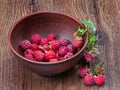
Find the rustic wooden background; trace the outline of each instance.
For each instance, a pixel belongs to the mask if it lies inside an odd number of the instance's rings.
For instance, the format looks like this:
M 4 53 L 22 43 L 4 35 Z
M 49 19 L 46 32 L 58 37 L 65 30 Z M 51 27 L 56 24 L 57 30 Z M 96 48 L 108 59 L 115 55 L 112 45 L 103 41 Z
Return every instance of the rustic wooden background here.
M 1 57 L 0 62 L 0 90 L 120 90 L 120 60 L 119 56 L 120 52 L 120 6 L 120 0 L 0 0 L 0 52 Z M 73 16 L 77 18 L 81 21 L 85 21 L 88 20 L 92 21 L 96 24 L 99 36 L 99 40 L 98 44 L 100 45 L 100 55 L 99 55 L 94 63 L 95 64 L 98 62 L 103 61 L 104 63 L 105 73 L 106 79 L 106 83 L 104 86 L 100 86 L 100 87 L 95 85 L 93 86 L 87 86 L 83 84 L 83 80 L 77 75 L 77 69 L 79 68 L 74 68 L 67 72 L 61 75 L 54 77 L 43 77 L 23 68 L 23 66 L 19 64 L 16 60 L 17 59 L 10 50 L 6 41 L 8 32 L 12 24 L 21 17 L 33 12 L 37 12 L 39 11 L 57 11 L 65 13 Z

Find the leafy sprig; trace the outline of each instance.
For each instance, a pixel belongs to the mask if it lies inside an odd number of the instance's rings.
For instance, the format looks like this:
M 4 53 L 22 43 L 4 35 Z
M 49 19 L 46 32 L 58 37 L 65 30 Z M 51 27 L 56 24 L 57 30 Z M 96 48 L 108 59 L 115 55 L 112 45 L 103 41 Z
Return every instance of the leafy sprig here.
M 74 34 L 75 38 L 78 40 L 82 40 L 84 35 L 87 31 L 87 29 L 81 29 L 79 26 L 78 29 Z
M 97 36 L 95 35 L 96 34 L 96 28 L 95 26 L 94 23 L 91 22 L 91 21 L 85 21 L 83 23 L 87 29 L 87 30 L 89 34 L 89 37 L 88 37 L 88 43 L 86 49 L 87 52 L 94 52 L 95 53 L 96 52 L 96 53 L 98 52 L 97 45 L 96 44 L 98 39 Z M 91 29 L 89 29 L 89 26 Z M 89 29 L 89 30 L 88 29 Z

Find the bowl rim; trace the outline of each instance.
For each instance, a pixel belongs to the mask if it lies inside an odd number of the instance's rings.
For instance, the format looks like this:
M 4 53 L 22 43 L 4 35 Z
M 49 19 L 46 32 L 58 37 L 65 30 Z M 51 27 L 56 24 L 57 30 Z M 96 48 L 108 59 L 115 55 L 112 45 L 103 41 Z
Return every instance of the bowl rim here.
M 29 14 L 28 14 L 15 21 L 13 25 L 11 27 L 8 33 L 8 39 L 7 37 L 8 44 L 10 48 L 14 53 L 15 54 L 22 59 L 27 62 L 40 65 L 40 64 L 43 65 L 48 65 L 59 64 L 64 63 L 68 61 L 72 60 L 72 58 L 73 58 L 80 54 L 86 46 L 88 42 L 88 32 L 85 33 L 86 39 L 86 41 L 80 50 L 71 57 L 70 58 L 55 62 L 39 62 L 30 60 L 24 57 L 17 52 L 16 51 L 13 47 L 12 45 L 11 38 L 11 34 L 18 23 L 19 23 L 25 19 L 38 14 L 46 14 L 44 13 L 52 14 L 56 14 L 64 16 L 73 20 L 78 23 L 78 24 L 84 28 L 86 27 L 76 18 L 72 16 L 61 12 L 53 11 L 38 11 L 40 12 L 36 12 Z

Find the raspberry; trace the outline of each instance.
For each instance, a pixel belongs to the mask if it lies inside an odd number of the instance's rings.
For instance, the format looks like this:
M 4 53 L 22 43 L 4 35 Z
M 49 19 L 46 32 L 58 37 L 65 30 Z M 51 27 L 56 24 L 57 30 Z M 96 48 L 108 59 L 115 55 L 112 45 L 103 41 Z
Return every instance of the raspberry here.
M 38 45 L 36 44 L 31 44 L 30 48 L 34 51 L 38 49 Z
M 31 49 L 26 49 L 24 53 L 25 54 L 31 54 L 32 56 L 33 52 Z
M 41 36 L 38 34 L 34 34 L 31 38 L 32 43 L 34 43 L 38 44 L 41 40 Z
M 46 52 L 45 55 L 46 59 L 48 59 L 48 60 L 56 58 L 56 56 L 55 52 L 50 50 L 51 51 Z
M 44 49 L 48 51 L 51 49 L 49 45 L 48 44 L 44 44 L 43 46 L 43 50 Z
M 35 60 L 32 55 L 33 54 L 25 54 L 24 57 L 30 60 Z
M 42 51 L 38 50 L 37 50 L 33 52 L 33 56 L 35 57 L 39 55 Z
M 105 77 L 102 75 L 95 77 L 95 83 L 98 85 L 103 85 L 105 82 Z
M 82 47 L 83 43 L 83 41 L 79 40 L 74 40 L 73 42 L 73 46 L 77 48 L 78 48 Z
M 37 61 L 41 61 L 40 62 L 44 60 L 45 56 L 45 55 L 42 51 L 38 50 L 34 52 L 33 51 L 33 55 Z
M 67 48 L 69 52 L 74 53 L 76 52 L 76 48 L 71 44 L 67 45 Z
M 90 75 L 88 75 L 84 77 L 84 83 L 87 85 L 93 85 L 94 83 L 94 76 Z
M 59 60 L 64 60 L 66 58 L 62 57 L 59 57 Z
M 67 54 L 63 57 L 66 59 L 71 57 L 72 55 L 73 57 L 73 53 L 69 52 L 67 52 Z
M 88 53 L 84 53 L 85 59 L 88 61 L 86 62 L 90 62 L 94 61 L 94 56 L 92 56 L 92 55 Z
M 26 50 L 26 49 L 30 48 L 31 42 L 28 40 L 22 40 L 24 41 L 20 42 L 20 47 L 21 45 L 22 50 Z
M 55 58 L 56 59 L 50 59 L 49 62 L 57 62 L 59 60 Z
M 59 56 L 58 52 L 54 52 L 56 53 L 56 57 L 59 61 L 60 60 L 60 56 Z
M 56 35 L 54 34 L 49 34 L 47 37 L 48 41 L 51 41 L 56 39 Z
M 61 46 L 65 46 L 69 44 L 69 41 L 66 39 L 61 38 L 59 41 L 59 42 Z
M 59 42 L 57 40 L 53 40 L 53 42 L 52 40 L 50 44 L 52 48 L 54 50 L 55 50 L 59 48 Z
M 84 77 L 90 73 L 89 69 L 88 69 L 85 67 L 84 67 L 80 69 L 79 75 L 82 77 Z
M 66 55 L 68 51 L 67 47 L 63 46 L 61 47 L 60 47 L 58 52 L 60 56 L 62 56 Z
M 48 44 L 48 40 L 43 38 L 43 40 L 42 38 L 40 43 L 42 46 L 46 44 L 47 46 Z

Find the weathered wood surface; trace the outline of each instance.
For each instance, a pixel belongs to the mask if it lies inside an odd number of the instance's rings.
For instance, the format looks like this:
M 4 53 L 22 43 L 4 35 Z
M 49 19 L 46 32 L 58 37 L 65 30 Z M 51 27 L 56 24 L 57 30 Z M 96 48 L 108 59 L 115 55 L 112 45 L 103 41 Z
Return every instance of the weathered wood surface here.
M 0 52 L 1 56 L 0 63 L 0 90 L 120 90 L 120 74 L 120 70 L 119 66 L 120 62 L 119 56 L 120 50 L 120 38 L 119 40 L 120 32 L 120 0 L 0 0 Z M 40 11 L 57 11 L 69 14 L 77 18 L 81 21 L 88 20 L 95 22 L 98 32 L 99 36 L 100 54 L 97 58 L 97 59 L 94 63 L 94 64 L 103 60 L 104 64 L 106 80 L 106 84 L 103 86 L 99 87 L 95 85 L 90 87 L 91 86 L 86 86 L 83 84 L 83 80 L 76 74 L 79 68 L 74 68 L 71 70 L 61 75 L 54 77 L 43 77 L 23 68 L 23 66 L 19 64 L 16 60 L 17 59 L 10 50 L 6 41 L 8 32 L 12 24 L 21 17 L 33 12 L 37 12 Z

